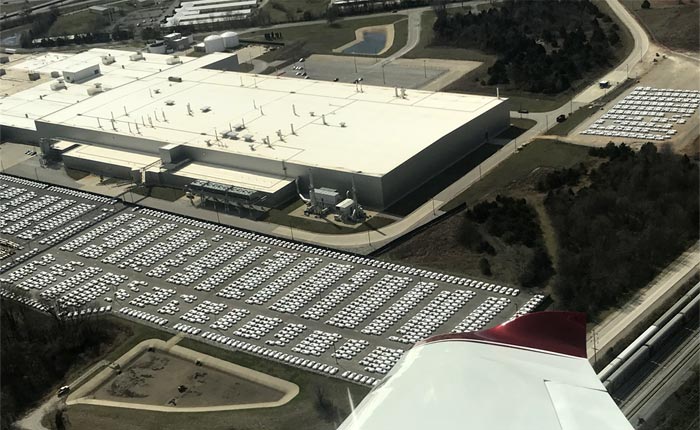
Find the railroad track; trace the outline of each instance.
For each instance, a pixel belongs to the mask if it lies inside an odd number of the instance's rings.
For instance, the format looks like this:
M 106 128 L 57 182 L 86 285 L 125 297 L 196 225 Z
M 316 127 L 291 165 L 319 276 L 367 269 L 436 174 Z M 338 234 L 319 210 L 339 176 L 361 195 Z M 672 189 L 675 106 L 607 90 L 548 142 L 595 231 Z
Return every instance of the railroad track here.
M 630 396 L 627 401 L 621 405 L 621 409 L 626 416 L 630 420 L 637 415 L 642 408 L 662 389 L 669 380 L 691 360 L 697 362 L 700 351 L 700 341 L 698 338 L 698 329 L 694 329 L 689 336 L 689 342 L 676 349 L 676 350 L 666 361 L 667 365 L 660 364 L 656 371 L 652 374 L 648 380 L 652 383 L 652 387 L 645 392 L 642 391 L 649 386 L 641 388 L 642 396 Z

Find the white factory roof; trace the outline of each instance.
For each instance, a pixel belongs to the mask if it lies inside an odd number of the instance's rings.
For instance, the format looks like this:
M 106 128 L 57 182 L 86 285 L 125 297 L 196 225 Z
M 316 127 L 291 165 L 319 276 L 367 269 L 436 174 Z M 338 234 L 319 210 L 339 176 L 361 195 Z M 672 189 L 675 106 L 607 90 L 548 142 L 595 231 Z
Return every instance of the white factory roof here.
M 134 51 L 95 48 L 78 54 L 49 53 L 29 57 L 25 60 L 13 65 L 8 68 L 18 71 L 36 71 L 47 76 L 52 72 L 59 72 L 83 69 L 96 64 L 100 65 L 101 74 L 81 84 L 67 84 L 67 90 L 51 91 L 50 84 L 55 80 L 44 81 L 28 89 L 0 99 L 0 125 L 35 130 L 34 120 L 75 104 L 89 97 L 86 91 L 89 86 L 100 83 L 106 88 L 115 88 L 177 66 L 165 64 L 170 55 L 143 53 L 144 60 L 130 61 L 129 57 Z M 109 65 L 102 64 L 102 57 L 109 54 L 115 58 L 115 62 Z M 194 59 L 189 57 L 179 57 L 185 63 Z M 4 93 L 2 86 L 4 82 L 0 81 L 0 93 Z
M 64 153 L 64 156 L 70 156 L 86 160 L 99 162 L 126 167 L 133 169 L 140 169 L 153 164 L 160 165 L 160 158 L 152 155 L 130 151 L 125 151 L 89 145 L 79 145 L 79 146 Z
M 273 194 L 294 181 L 292 179 L 258 173 L 219 167 L 212 165 L 199 162 L 193 162 L 180 169 L 171 173 L 176 176 L 198 179 L 260 191 Z
M 446 135 L 505 101 L 485 96 L 408 90 L 405 99 L 396 97 L 394 88 L 363 86 L 361 93 L 355 84 L 330 82 L 210 70 L 202 68 L 231 54 L 216 53 L 195 59 L 182 57 L 184 64 L 173 66 L 165 65 L 166 55 L 144 54 L 149 62 L 128 62 L 129 51 L 120 51 L 126 54 L 126 60 L 119 58 L 112 66 L 103 66 L 103 75 L 78 85 L 68 85 L 68 90 L 52 92 L 46 83 L 0 100 L 1 123 L 9 125 L 28 114 L 31 119 L 110 133 L 136 136 L 165 144 L 176 143 L 265 159 L 378 176 L 384 175 Z M 241 122 L 247 127 L 239 132 L 239 136 L 251 135 L 254 142 L 216 138 Z M 133 68 L 143 64 L 151 68 L 151 73 L 144 72 L 137 78 L 118 74 L 121 63 L 125 65 L 127 74 L 135 73 Z M 94 82 L 100 82 L 109 90 L 91 97 L 84 90 Z M 115 117 L 116 132 L 111 129 L 111 114 Z M 182 82 L 168 81 L 169 76 L 181 77 Z M 91 50 L 99 56 L 106 54 L 108 50 Z M 141 136 L 137 135 L 134 122 L 139 122 Z M 163 72 L 153 72 L 154 61 Z M 153 126 L 144 127 L 150 115 Z M 211 109 L 207 112 L 200 110 L 206 106 Z M 104 128 L 99 129 L 97 117 Z

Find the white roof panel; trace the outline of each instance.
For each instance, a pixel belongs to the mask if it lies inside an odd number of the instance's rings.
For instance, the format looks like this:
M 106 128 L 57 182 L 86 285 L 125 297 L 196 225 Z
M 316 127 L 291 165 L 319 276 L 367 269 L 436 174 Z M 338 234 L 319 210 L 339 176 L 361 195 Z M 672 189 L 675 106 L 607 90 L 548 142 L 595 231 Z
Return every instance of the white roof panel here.
M 16 97 L 32 102 L 23 104 L 7 103 L 9 115 L 20 119 L 28 111 L 45 122 L 125 135 L 138 136 L 134 122 L 140 124 L 139 136 L 164 145 L 176 143 L 205 148 L 217 135 L 244 121 L 247 128 L 241 134 L 254 136 L 252 144 L 241 140 L 226 140 L 227 144 L 215 150 L 256 158 L 260 158 L 378 176 L 385 175 L 444 136 L 507 100 L 492 97 L 408 90 L 405 98 L 397 98 L 395 88 L 329 82 L 203 69 L 206 65 L 231 56 L 221 53 L 208 55 L 174 66 L 165 66 L 166 55 L 146 54 L 147 62 L 128 62 L 129 51 L 98 50 L 82 57 L 84 61 L 112 52 L 118 60 L 114 65 L 104 66 L 104 75 L 81 85 L 69 85 L 68 91 L 40 100 L 36 91 L 44 91 L 48 84 L 20 93 Z M 108 91 L 88 98 L 86 88 L 99 81 Z M 117 132 L 107 125 L 113 114 Z M 182 82 L 169 82 L 170 75 L 181 78 Z M 55 100 L 67 105 L 44 105 Z M 65 94 L 75 94 L 74 100 L 63 98 Z M 205 105 L 211 108 L 206 113 L 199 110 Z M 5 105 L 0 103 L 0 109 L 4 115 Z M 97 118 L 104 128 L 99 130 Z M 271 147 L 263 142 L 269 138 Z

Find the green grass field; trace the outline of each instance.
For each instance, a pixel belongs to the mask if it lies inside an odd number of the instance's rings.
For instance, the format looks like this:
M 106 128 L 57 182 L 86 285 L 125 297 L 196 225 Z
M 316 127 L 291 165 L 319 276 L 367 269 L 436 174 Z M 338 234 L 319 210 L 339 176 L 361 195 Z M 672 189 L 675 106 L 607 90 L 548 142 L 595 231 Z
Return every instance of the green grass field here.
M 262 8 L 269 12 L 272 24 L 278 23 L 298 21 L 303 19 L 305 13 L 310 14 L 314 19 L 318 19 L 322 18 L 329 4 L 329 0 L 271 0 Z
M 460 60 L 485 61 L 494 57 L 472 50 L 443 46 L 432 46 L 433 32 L 433 27 L 436 17 L 434 11 L 426 11 L 421 16 L 421 30 L 420 39 L 416 47 L 404 56 L 406 58 L 428 58 Z M 462 9 L 451 8 L 450 11 L 454 12 Z
M 251 430 L 255 429 L 282 430 L 334 430 L 350 412 L 349 395 L 355 404 L 359 403 L 369 391 L 367 388 L 304 371 L 294 367 L 262 359 L 238 352 L 224 350 L 213 346 L 189 339 L 184 339 L 178 344 L 184 347 L 291 381 L 300 387 L 300 394 L 286 405 L 276 408 L 220 412 L 196 413 L 164 413 L 82 405 L 68 407 L 67 414 L 71 429 L 77 430 L 103 428 L 118 428 L 122 430 L 149 429 L 158 430 L 162 429 L 183 430 L 201 429 L 216 430 Z M 324 409 L 318 406 L 318 395 L 320 391 L 333 407 Z
M 489 196 L 495 196 L 501 191 L 513 183 L 524 179 L 538 168 L 567 168 L 590 159 L 588 152 L 588 147 L 550 140 L 536 139 L 500 164 L 478 181 L 454 199 L 443 206 L 441 210 L 449 210 L 463 203 L 471 205 Z
M 90 12 L 87 9 L 79 12 L 59 16 L 56 21 L 49 30 L 49 36 L 58 36 L 66 34 L 74 34 L 99 31 L 105 27 L 108 22 L 107 18 Z
M 423 13 L 421 23 L 422 29 L 419 44 L 404 57 L 409 58 L 427 58 L 481 61 L 483 64 L 448 86 L 444 91 L 461 92 L 477 94 L 494 95 L 495 87 L 481 84 L 482 80 L 488 81 L 488 69 L 496 61 L 496 56 L 487 54 L 476 50 L 432 45 L 433 33 L 432 28 L 436 18 L 433 10 Z M 599 77 L 591 75 L 584 77 L 581 81 L 574 83 L 574 89 L 554 95 L 548 95 L 523 91 L 517 89 L 501 87 L 501 95 L 510 99 L 513 110 L 525 109 L 531 112 L 544 112 L 553 110 L 561 106 L 571 98 L 572 94 L 584 88 Z M 620 32 L 621 44 L 619 58 L 625 58 L 634 46 L 632 36 L 624 25 L 620 25 Z M 617 23 L 617 18 L 608 7 L 604 0 L 593 0 L 600 10 L 613 18 Z M 448 13 L 464 12 L 470 8 L 450 8 Z M 482 5 L 478 10 L 492 7 L 492 5 Z
M 309 54 L 333 54 L 332 50 L 341 46 L 355 39 L 355 30 L 362 27 L 395 23 L 406 18 L 400 14 L 395 16 L 385 16 L 352 20 L 339 21 L 332 25 L 325 23 L 289 27 L 276 30 L 281 32 L 284 37 L 280 41 L 290 44 L 303 45 L 303 50 Z M 271 51 L 260 57 L 263 61 L 271 61 L 284 58 L 287 54 L 284 48 L 275 51 Z M 246 39 L 259 40 L 264 40 L 265 30 L 246 34 Z M 407 36 L 403 36 L 403 43 L 403 47 Z M 394 46 L 398 45 L 395 40 Z

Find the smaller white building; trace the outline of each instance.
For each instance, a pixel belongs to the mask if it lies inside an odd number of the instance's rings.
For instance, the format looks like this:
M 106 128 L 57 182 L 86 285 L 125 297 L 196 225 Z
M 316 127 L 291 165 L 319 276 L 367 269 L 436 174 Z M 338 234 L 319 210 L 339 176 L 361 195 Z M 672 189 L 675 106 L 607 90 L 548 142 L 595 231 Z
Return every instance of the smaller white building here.
M 217 35 L 208 35 L 204 40 L 204 45 L 206 54 L 207 53 L 217 52 L 221 52 L 225 50 L 224 40 L 221 36 Z
M 240 44 L 239 39 L 238 33 L 237 33 L 233 31 L 227 31 L 221 34 L 224 43 L 224 47 L 227 49 L 236 47 Z
M 71 83 L 79 83 L 87 80 L 93 77 L 100 75 L 100 67 L 99 63 L 95 63 L 87 66 L 83 64 L 77 64 L 70 66 L 62 71 L 62 74 L 66 82 Z

